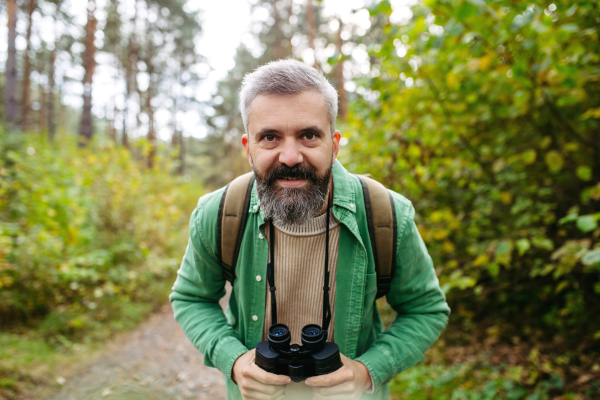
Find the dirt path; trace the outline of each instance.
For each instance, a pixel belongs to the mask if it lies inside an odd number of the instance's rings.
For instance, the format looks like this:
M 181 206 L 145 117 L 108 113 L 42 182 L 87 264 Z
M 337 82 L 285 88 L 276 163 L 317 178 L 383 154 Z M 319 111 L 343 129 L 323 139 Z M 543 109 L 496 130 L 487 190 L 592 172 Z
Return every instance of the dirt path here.
M 96 361 L 81 371 L 78 375 L 68 379 L 64 387 L 59 393 L 47 398 L 47 400 L 153 400 L 202 399 L 221 400 L 226 398 L 224 378 L 218 370 L 204 366 L 202 355 L 194 347 L 174 320 L 170 304 L 166 304 L 147 321 L 128 334 L 118 338 L 108 345 L 105 353 Z M 220 302 L 223 306 L 226 297 Z

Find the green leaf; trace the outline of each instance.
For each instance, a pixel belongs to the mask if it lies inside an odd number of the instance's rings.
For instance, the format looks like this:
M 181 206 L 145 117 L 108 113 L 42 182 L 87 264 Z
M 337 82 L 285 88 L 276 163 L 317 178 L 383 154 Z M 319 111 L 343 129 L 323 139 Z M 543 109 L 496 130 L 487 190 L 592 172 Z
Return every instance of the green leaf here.
M 461 34 L 465 26 L 461 23 L 457 23 L 455 19 L 453 17 L 444 27 L 444 31 L 448 33 L 448 35 L 453 36 L 457 36 Z
M 569 286 L 569 282 L 567 281 L 562 281 L 556 286 L 555 291 L 556 294 L 560 293 L 563 290 Z
M 533 245 L 539 248 L 547 250 L 553 250 L 554 246 L 554 244 L 550 239 L 543 237 L 534 237 L 532 240 Z
M 592 176 L 592 171 L 590 167 L 588 166 L 579 166 L 576 171 L 577 175 L 580 179 L 584 181 L 588 181 L 591 180 Z
M 463 2 L 459 7 L 456 14 L 458 19 L 460 20 L 464 20 L 468 18 L 477 14 L 478 8 L 473 5 L 467 2 Z
M 564 159 L 560 153 L 559 154 L 556 150 L 552 150 L 545 154 L 545 160 L 546 164 L 552 172 L 557 172 L 561 170 L 564 165 Z
M 498 276 L 500 271 L 500 266 L 496 263 L 490 263 L 487 268 L 490 275 L 490 276 L 494 277 L 494 278 Z
M 534 163 L 536 159 L 537 154 L 535 150 L 533 149 L 529 149 L 522 153 L 522 155 L 523 163 L 526 165 L 530 165 Z
M 477 6 L 482 7 L 486 7 L 488 6 L 487 3 L 483 0 L 466 0 L 468 1 L 474 5 Z
M 516 240 L 516 246 L 520 255 L 522 255 L 530 249 L 531 245 L 528 239 L 524 238 L 523 238 Z
M 577 25 L 573 24 L 565 24 L 561 26 L 561 29 L 570 32 L 577 32 L 579 29 Z
M 496 249 L 496 254 L 501 256 L 506 254 L 512 250 L 512 242 L 509 240 L 504 240 L 499 243 L 499 244 Z
M 596 229 L 598 225 L 596 217 L 592 215 L 586 215 L 578 218 L 576 224 L 577 228 L 581 231 L 585 233 L 592 231 Z
M 533 20 L 534 16 L 533 12 L 527 10 L 522 14 L 520 14 L 516 16 L 515 17 L 512 24 L 510 28 L 511 30 L 515 31 L 530 23 Z
M 576 213 L 573 214 L 570 214 L 564 217 L 559 220 L 559 224 L 562 225 L 566 223 L 572 222 L 578 219 L 578 214 Z
M 583 256 L 581 260 L 584 265 L 589 266 L 597 264 L 600 264 L 600 248 L 596 249 L 588 252 Z

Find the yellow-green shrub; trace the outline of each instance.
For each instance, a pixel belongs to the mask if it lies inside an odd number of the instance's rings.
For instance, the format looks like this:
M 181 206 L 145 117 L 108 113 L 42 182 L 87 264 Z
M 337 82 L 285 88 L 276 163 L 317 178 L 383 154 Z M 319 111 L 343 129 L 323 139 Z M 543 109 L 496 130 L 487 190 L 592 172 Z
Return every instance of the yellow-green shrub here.
M 0 320 L 2 325 L 18 322 L 27 322 L 45 317 L 41 327 L 47 334 L 71 336 L 93 325 L 127 314 L 127 304 L 142 302 L 154 304 L 166 301 L 166 297 L 157 298 L 157 293 L 164 295 L 172 281 L 186 244 L 189 216 L 202 192 L 199 185 L 186 182 L 170 173 L 173 169 L 168 159 L 158 160 L 156 169 L 150 171 L 132 157 L 127 149 L 93 144 L 87 149 L 77 149 L 74 139 L 65 135 L 52 144 L 36 134 L 8 133 L 2 130 L 0 134 Z

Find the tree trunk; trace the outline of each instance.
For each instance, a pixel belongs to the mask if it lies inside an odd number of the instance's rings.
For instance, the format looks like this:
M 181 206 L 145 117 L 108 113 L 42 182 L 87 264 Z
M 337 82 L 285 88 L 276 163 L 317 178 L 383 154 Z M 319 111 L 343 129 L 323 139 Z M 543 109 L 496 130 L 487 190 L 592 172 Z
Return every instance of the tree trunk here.
M 185 158 L 184 143 L 183 139 L 182 130 L 178 128 L 177 114 L 179 102 L 178 101 L 178 96 L 183 93 L 184 85 L 181 76 L 184 69 L 184 59 L 181 55 L 178 77 L 178 85 L 179 92 L 173 94 L 173 107 L 172 111 L 173 127 L 172 146 L 178 151 L 177 155 L 179 162 L 179 164 L 176 170 L 176 174 L 183 175 L 185 170 L 184 165 Z
M 272 1 L 273 15 L 274 21 L 273 28 L 275 32 L 279 31 L 283 33 L 283 29 L 282 25 L 281 16 L 277 6 L 278 0 Z M 275 44 L 274 54 L 275 59 L 282 59 L 286 58 L 286 49 L 283 44 L 283 39 Z M 281 37 L 285 36 L 282 33 Z
M 185 172 L 185 144 L 182 130 L 178 130 L 179 154 L 179 162 L 178 169 L 177 171 L 179 175 L 183 175 Z
M 148 75 L 150 75 L 150 79 L 148 84 L 148 88 L 146 91 L 146 111 L 148 114 L 148 143 L 150 143 L 150 151 L 148 154 L 148 168 L 152 169 L 154 166 L 154 159 L 156 155 L 156 131 L 154 128 L 154 109 L 152 106 L 152 100 L 154 96 L 154 84 L 153 80 L 154 70 L 154 66 L 150 60 L 146 63 Z M 151 52 L 150 48 L 148 51 L 149 57 L 151 57 Z
M 38 87 L 39 99 L 38 104 L 39 102 L 38 123 L 38 130 L 40 133 L 45 131 L 47 127 L 47 119 L 46 106 L 45 108 L 47 93 L 46 94 L 47 87 L 44 85 L 39 83 Z M 42 75 L 44 71 L 40 71 L 40 75 Z
M 47 106 L 48 132 L 50 141 L 54 140 L 56 133 L 55 111 L 56 85 L 56 58 L 60 42 L 59 33 L 57 26 L 57 18 L 62 4 L 62 0 L 56 1 L 56 7 L 54 15 L 53 26 L 55 38 L 54 46 L 50 53 L 48 77 L 48 91 L 49 89 Z
M 55 70 L 56 58 L 57 50 L 59 42 L 58 37 L 54 43 L 54 47 L 50 53 L 50 62 L 48 76 L 49 88 L 47 108 L 48 126 L 49 139 L 53 142 L 56 133 L 55 118 Z
M 336 45 L 339 58 L 335 68 L 336 70 L 336 76 L 338 85 L 339 101 L 339 108 L 338 113 L 339 117 L 342 121 L 346 121 L 347 111 L 347 94 L 344 85 L 345 82 L 343 72 L 343 55 L 342 51 L 343 41 L 341 34 L 342 30 L 342 23 L 341 19 L 338 19 L 339 23 L 339 26 L 337 34 L 337 40 Z
M 315 20 L 314 11 L 312 0 L 307 0 L 306 8 L 306 12 L 308 28 L 309 46 L 313 50 L 314 58 L 314 63 L 313 65 L 316 69 L 318 66 L 316 56 L 315 42 L 316 32 Z
M 6 120 L 9 125 L 14 124 L 18 115 L 17 84 L 17 73 L 16 50 L 15 42 L 16 40 L 16 29 L 17 11 L 18 7 L 17 0 L 7 0 L 8 28 L 8 52 L 6 68 L 5 99 L 5 104 Z
M 115 100 L 112 98 L 107 102 L 106 117 L 108 124 L 108 136 L 116 146 L 118 142 L 117 138 L 116 121 L 118 114 L 118 108 Z M 114 87 L 117 87 L 117 84 L 115 80 L 113 80 Z M 110 119 L 109 117 L 109 113 L 112 113 Z
M 136 45 L 135 30 L 137 23 L 138 8 L 137 4 L 137 0 L 134 0 L 134 4 L 135 10 L 130 22 L 133 29 L 129 37 L 127 47 L 125 65 L 126 94 L 125 99 L 125 103 L 123 115 L 123 126 L 122 143 L 124 147 L 129 148 L 128 131 L 129 107 L 129 102 L 134 85 L 133 82 L 134 76 L 133 71 L 134 67 L 133 62 L 133 57 L 137 55 Z
M 150 149 L 147 161 L 147 168 L 152 169 L 154 165 L 154 161 L 156 153 L 156 135 L 154 127 L 154 112 L 152 104 L 152 100 L 154 95 L 154 76 L 155 68 L 153 63 L 154 47 L 152 39 L 152 35 L 154 30 L 154 26 L 148 22 L 147 29 L 146 57 L 145 61 L 146 67 L 146 71 L 149 76 L 149 82 L 146 95 L 146 106 L 148 118 L 148 130 L 147 139 L 150 145 Z M 147 6 L 149 12 L 150 10 L 150 1 L 147 0 Z
M 88 17 L 86 26 L 85 49 L 83 57 L 83 66 L 85 70 L 83 81 L 84 90 L 83 99 L 84 104 L 79 132 L 79 146 L 84 147 L 88 144 L 92 137 L 93 131 L 93 127 L 91 111 L 92 105 L 92 83 L 95 66 L 95 48 L 94 39 L 97 22 L 94 15 L 95 9 L 95 0 L 88 0 Z
M 21 122 L 23 130 L 27 130 L 31 128 L 32 121 L 31 116 L 31 83 L 30 79 L 31 69 L 31 62 L 29 54 L 31 49 L 32 16 L 36 6 L 36 0 L 29 0 L 27 8 L 28 20 L 28 24 L 26 34 L 26 49 L 23 56 L 23 71 L 22 87 Z

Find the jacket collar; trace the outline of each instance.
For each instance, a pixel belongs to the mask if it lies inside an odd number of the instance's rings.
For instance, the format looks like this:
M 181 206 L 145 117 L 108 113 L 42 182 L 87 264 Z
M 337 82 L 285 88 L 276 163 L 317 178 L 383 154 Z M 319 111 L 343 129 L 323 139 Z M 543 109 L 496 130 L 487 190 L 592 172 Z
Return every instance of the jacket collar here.
M 336 158 L 332 171 L 334 186 L 334 194 L 333 205 L 341 207 L 353 213 L 356 213 L 355 190 L 351 180 L 352 178 L 351 174 L 344 168 L 340 162 Z M 249 213 L 260 213 L 261 219 L 264 220 L 264 215 L 260 209 L 260 201 L 258 196 L 256 182 L 254 182 L 251 195 L 250 206 Z

